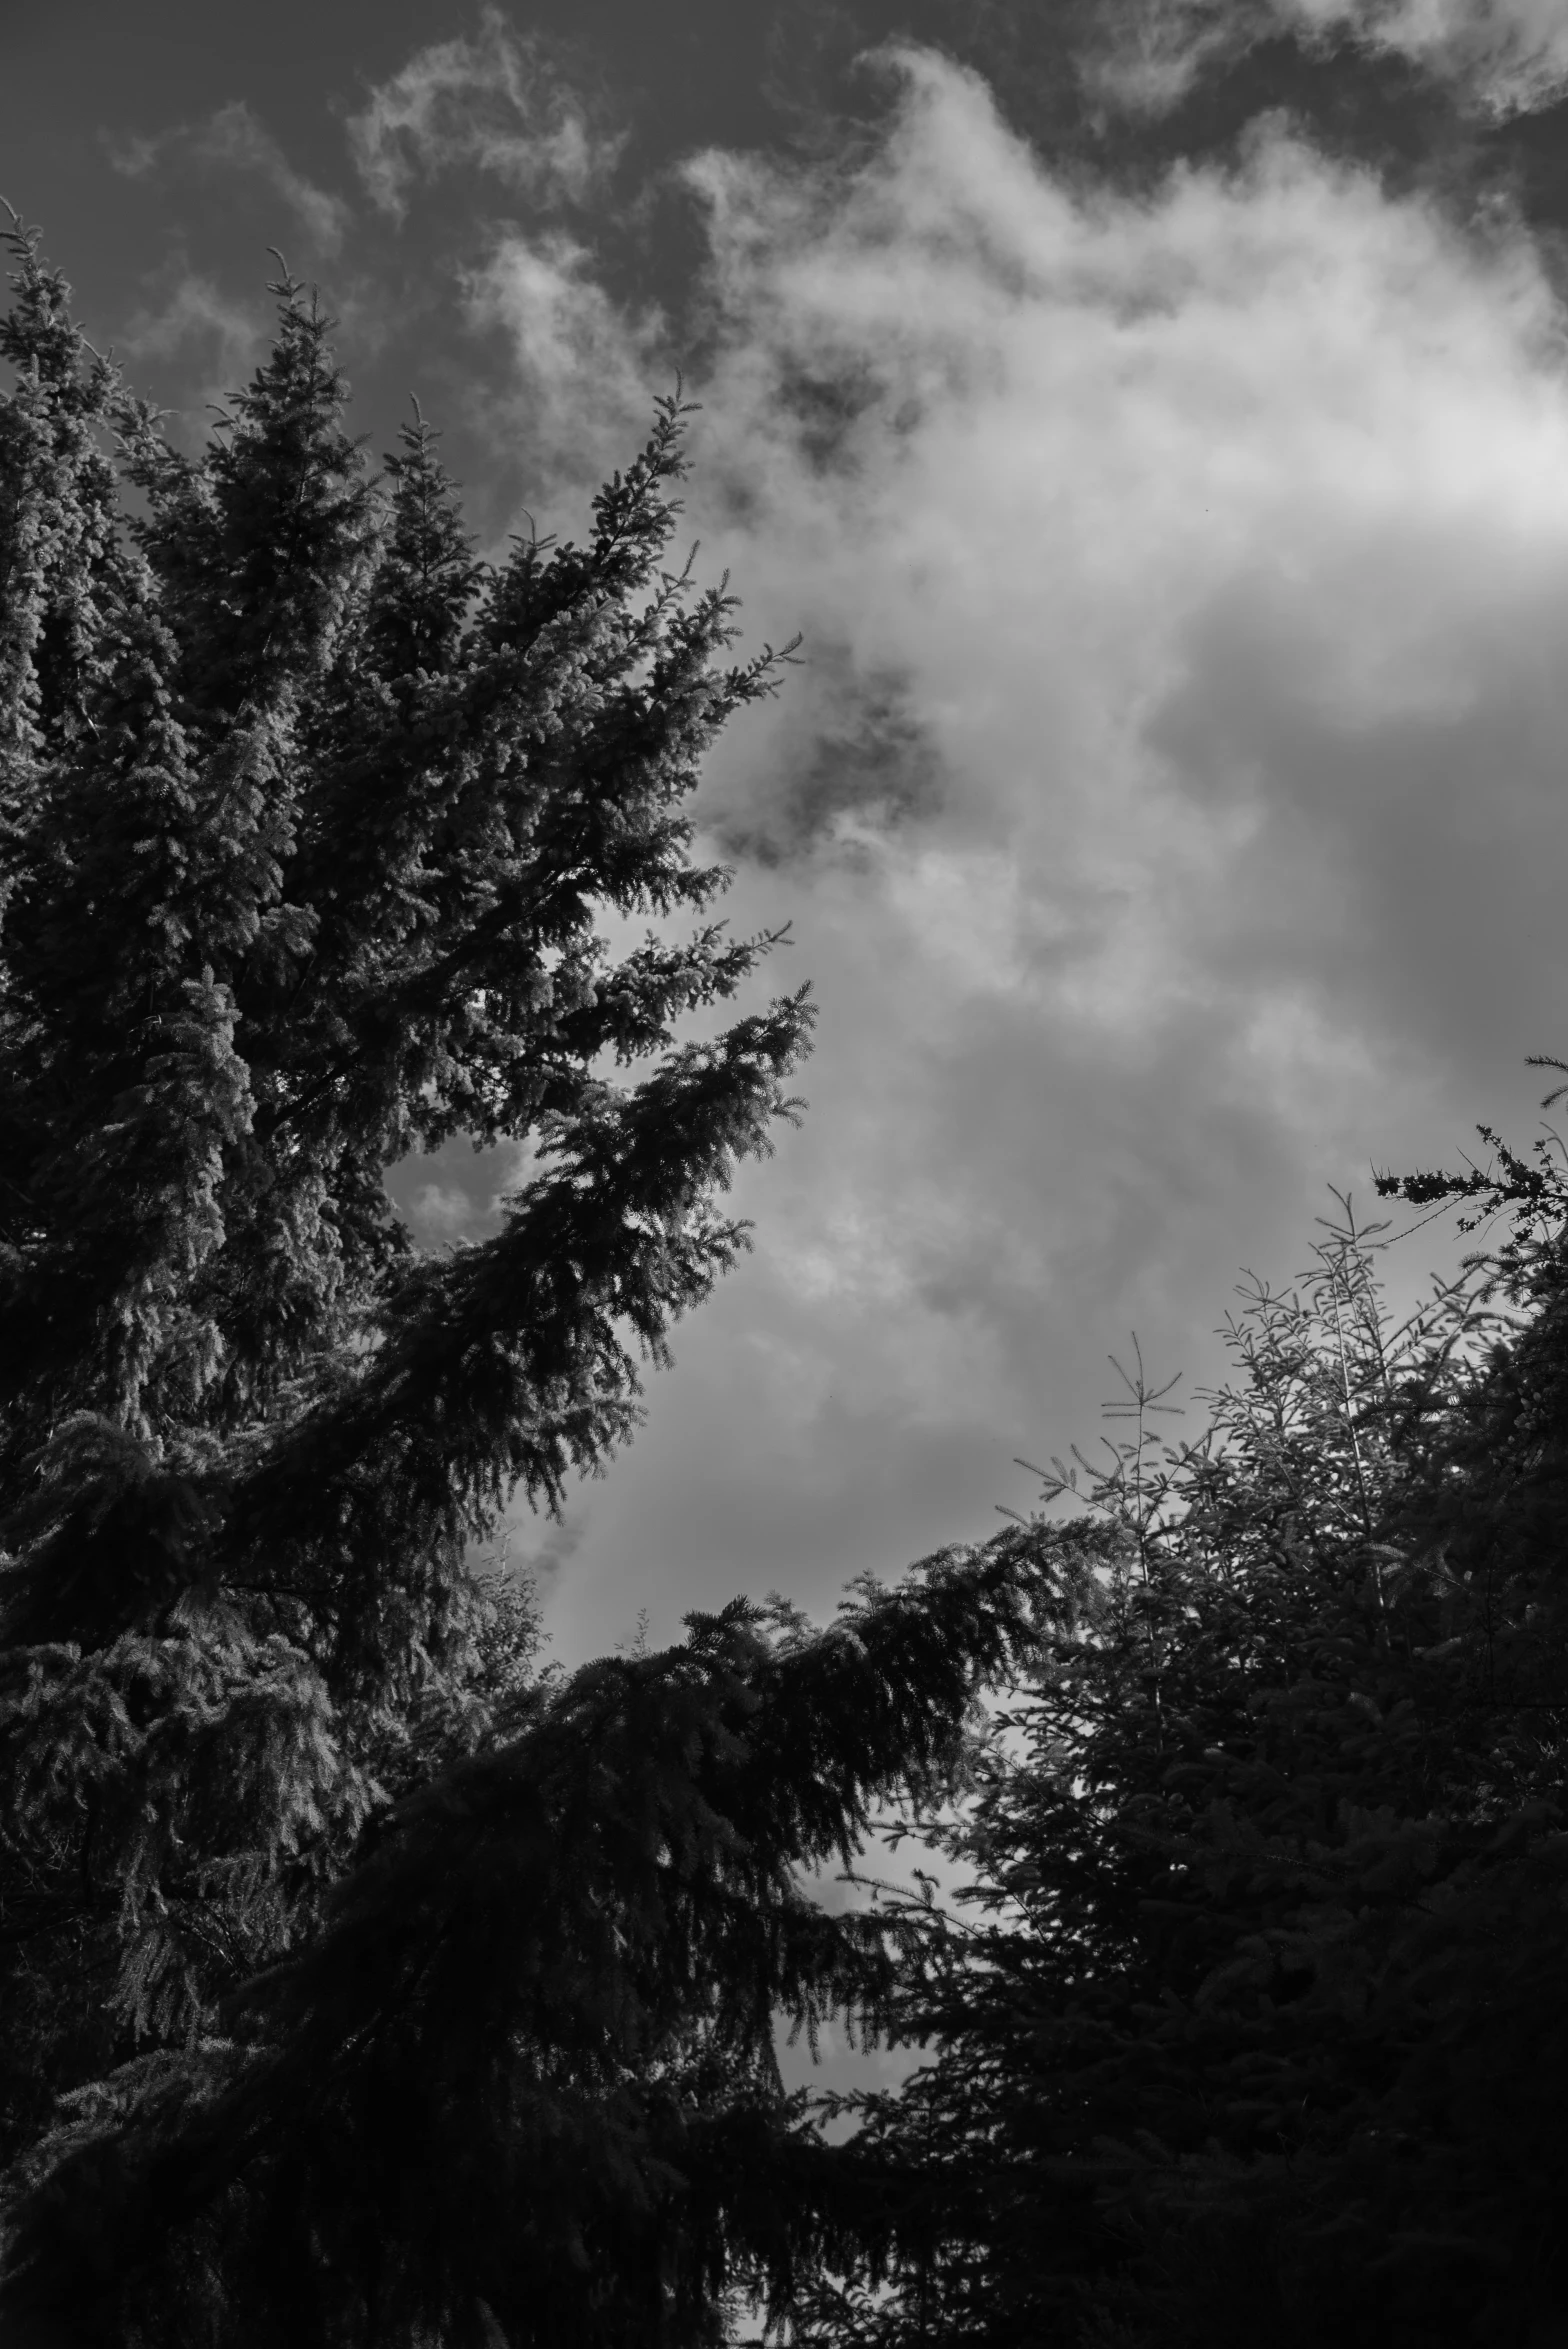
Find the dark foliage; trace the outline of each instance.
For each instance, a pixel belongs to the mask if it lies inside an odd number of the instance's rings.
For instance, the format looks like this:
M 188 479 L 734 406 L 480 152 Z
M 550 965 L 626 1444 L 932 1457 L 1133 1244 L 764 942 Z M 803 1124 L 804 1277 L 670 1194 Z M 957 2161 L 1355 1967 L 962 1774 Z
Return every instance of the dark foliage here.
M 812 2288 L 806 2331 L 833 2344 L 1119 2344 L 1125 2349 L 1548 2342 L 1568 2312 L 1568 2040 L 1560 1984 L 1568 1908 L 1568 1331 L 1564 1186 L 1548 1152 L 1525 1196 L 1509 1161 L 1482 1204 L 1521 1211 L 1511 1240 L 1397 1330 L 1380 1303 L 1377 1228 L 1332 1228 L 1305 1280 L 1284 1296 L 1254 1286 L 1229 1333 L 1240 1371 L 1198 1444 L 1159 1446 L 1141 1363 L 1125 1404 L 1137 1427 L 1096 1466 L 1054 1467 L 1046 1496 L 1090 1503 L 1087 1515 L 1038 1522 L 1044 1650 L 980 1753 L 974 1802 L 935 1836 L 970 1882 L 958 1919 L 927 1915 L 901 1974 L 900 2028 L 935 2052 L 901 2097 L 871 2099 L 856 2150 L 884 2198 L 881 2246 Z
M 65 287 L 19 232 L 0 435 L 0 2089 L 8 2178 L 3 2320 L 49 2349 L 700 2348 L 748 2305 L 835 2349 L 1246 2349 L 1548 2343 L 1568 2308 L 1568 2040 L 1558 1979 L 1568 1915 L 1568 1190 L 1554 1152 L 1379 1187 L 1512 1220 L 1503 1242 L 1396 1328 L 1377 1281 L 1383 1227 L 1332 1226 L 1292 1291 L 1251 1286 L 1229 1332 L 1238 1368 L 1196 1443 L 1162 1445 L 1140 1361 L 1107 1456 L 1046 1477 L 1050 1514 L 850 1597 L 828 1630 L 740 1600 L 668 1651 L 542 1675 L 528 1594 L 475 1566 L 514 1491 L 548 1507 L 636 1428 L 640 1371 L 746 1242 L 716 1203 L 739 1157 L 766 1149 L 811 1022 L 803 989 L 693 1045 L 676 1023 L 731 997 L 782 933 L 733 942 L 718 922 L 612 954 L 608 924 L 706 910 L 728 875 L 694 863 L 682 802 L 719 727 L 774 685 L 778 656 L 728 663 L 732 600 L 667 570 L 684 412 L 666 401 L 643 453 L 600 494 L 586 546 L 518 541 L 499 568 L 476 561 L 422 417 L 377 477 L 347 434 L 326 320 L 285 278 L 275 347 L 199 463 L 179 455 L 70 321 Z M 387 1204 L 388 1167 L 459 1135 L 523 1143 L 525 1175 L 493 1240 L 422 1257 Z M 779 2083 L 773 2033 L 832 2015 L 927 2046 L 930 2064 L 835 2145 Z M 900 1897 L 835 1917 L 811 1899 L 802 1871 L 853 1857 L 883 1803 L 900 1802 L 969 1884 L 956 1909 Z
M 16 2306 L 66 2318 L 83 2341 L 373 2341 L 717 2341 L 737 2290 L 788 2300 L 803 2275 L 857 2243 L 861 2199 L 844 2194 L 837 2157 L 791 2127 L 772 2049 L 779 2009 L 809 2028 L 830 2011 L 882 2022 L 891 1980 L 886 1932 L 867 1920 L 829 1917 L 799 1889 L 798 1869 L 854 1849 L 873 1798 L 940 1783 L 980 1671 L 1016 1665 L 1031 1544 L 1019 1534 L 974 1555 L 938 1557 L 903 1591 L 864 1591 L 826 1635 L 739 1601 L 664 1655 L 607 1661 L 578 1673 L 521 1735 L 448 1772 L 379 1819 L 317 1938 L 231 2001 L 233 2036 L 134 2064 L 88 2092 L 36 2160 L 14 2248 Z
M 903 1593 L 862 1592 L 827 1635 L 739 1603 L 670 1653 L 541 1678 L 527 1595 L 473 1568 L 514 1491 L 547 1506 L 635 1429 L 640 1370 L 746 1242 L 715 1204 L 739 1156 L 765 1151 L 812 1016 L 803 989 L 695 1044 L 674 1023 L 732 996 L 781 933 L 733 941 L 718 922 L 612 954 L 607 921 L 704 911 L 729 875 L 694 862 L 682 802 L 725 719 L 772 689 L 780 655 L 729 663 L 733 600 L 667 569 L 684 413 L 666 400 L 644 451 L 598 495 L 586 545 L 518 541 L 496 569 L 476 561 L 422 418 L 378 477 L 366 470 L 316 302 L 285 277 L 273 349 L 198 463 L 180 454 L 71 322 L 65 287 L 19 230 L 0 407 L 0 1314 L 0 1977 L 10 2316 L 77 2344 L 604 2342 L 713 2339 L 731 2291 L 786 2283 L 804 2245 L 842 2230 L 824 2149 L 792 2133 L 771 2050 L 776 2013 L 877 2012 L 888 1982 L 887 1933 L 818 1913 L 794 1870 L 854 1844 L 868 1801 L 947 1767 L 981 1673 L 1003 1669 L 1024 1636 L 1022 1538 L 938 1562 Z M 525 1175 L 494 1238 L 435 1258 L 415 1252 L 383 1188 L 393 1162 L 458 1135 L 523 1143 Z

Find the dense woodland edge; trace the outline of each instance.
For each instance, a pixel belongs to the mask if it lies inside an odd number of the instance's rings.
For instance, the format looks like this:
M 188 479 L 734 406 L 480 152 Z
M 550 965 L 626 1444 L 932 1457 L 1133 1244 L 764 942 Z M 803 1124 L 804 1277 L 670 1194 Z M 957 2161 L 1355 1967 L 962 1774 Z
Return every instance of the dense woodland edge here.
M 528 1588 L 487 1564 L 509 1503 L 550 1507 L 636 1433 L 643 1371 L 748 1242 L 723 1193 L 790 1118 L 814 1009 L 802 987 L 683 1042 L 680 1022 L 746 994 L 782 931 L 732 938 L 683 807 L 721 727 L 776 686 L 790 650 L 736 658 L 733 597 L 672 565 L 687 409 L 669 398 L 578 544 L 527 537 L 482 563 L 418 409 L 379 471 L 350 432 L 329 319 L 285 272 L 271 351 L 193 458 L 83 336 L 63 280 L 17 221 L 0 427 L 0 2339 L 36 2349 L 683 2349 L 769 2334 L 824 2349 L 1181 2349 L 1566 2342 L 1568 1398 L 1568 1188 L 1556 1146 L 1378 1186 L 1425 1212 L 1456 1201 L 1478 1252 L 1404 1320 L 1383 1298 L 1389 1229 L 1340 1205 L 1289 1285 L 1247 1284 L 1227 1330 L 1232 1376 L 1177 1428 L 1135 1359 L 1104 1446 L 1045 1470 L 1034 1514 L 849 1594 L 825 1628 L 772 1599 L 691 1618 L 676 1647 L 549 1669 Z M 524 1173 L 493 1238 L 421 1254 L 389 1204 L 387 1171 L 458 1136 L 522 1144 Z M 898 2092 L 847 2099 L 785 2092 L 775 2037 L 828 2024 L 922 2054 Z M 820 1869 L 874 1875 L 887 1822 L 932 1860 L 841 1913 L 815 1896 Z

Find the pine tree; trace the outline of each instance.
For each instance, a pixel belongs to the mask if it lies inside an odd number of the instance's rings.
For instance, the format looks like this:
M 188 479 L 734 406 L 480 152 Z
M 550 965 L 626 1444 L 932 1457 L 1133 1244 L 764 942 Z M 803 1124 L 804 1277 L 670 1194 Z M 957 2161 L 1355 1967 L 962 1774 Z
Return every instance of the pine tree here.
M 1053 1463 L 1044 1491 L 1080 1513 L 1039 1522 L 1043 1644 L 979 1750 L 972 1801 L 929 1829 L 970 1888 L 954 1914 L 916 1916 L 897 2003 L 900 2030 L 935 2055 L 900 2096 L 869 2099 L 852 2152 L 884 2199 L 882 2241 L 806 2286 L 806 2336 L 837 2345 L 1100 2343 L 1130 2349 L 1370 2348 L 1553 2338 L 1568 2306 L 1561 1945 L 1568 1900 L 1568 1603 L 1560 1567 L 1568 1489 L 1567 1190 L 1555 1165 L 1507 1158 L 1477 1186 L 1419 1177 L 1405 1192 L 1420 1202 L 1466 1186 L 1522 1213 L 1520 1230 L 1396 1329 L 1377 1282 L 1381 1228 L 1331 1227 L 1305 1279 L 1283 1294 L 1253 1283 L 1227 1333 L 1238 1367 L 1199 1441 L 1162 1445 L 1140 1362 L 1123 1405 L 1137 1423 L 1099 1462 Z
M 729 875 L 694 861 L 684 801 L 722 724 L 775 687 L 781 654 L 728 661 L 734 599 L 667 568 L 686 410 L 665 399 L 643 452 L 599 493 L 585 545 L 517 540 L 498 567 L 478 562 L 421 416 L 378 478 L 347 431 L 329 319 L 285 271 L 273 348 L 198 460 L 181 454 L 71 321 L 67 289 L 18 226 L 0 415 L 0 1219 L 0 1539 L 0 2003 L 12 2222 L 5 2301 L 82 2344 L 707 2341 L 732 2290 L 784 2286 L 804 2243 L 839 2226 L 818 2149 L 792 2135 L 771 2051 L 777 2009 L 808 2028 L 835 2001 L 874 2015 L 888 1983 L 886 1935 L 816 1911 L 793 1872 L 853 1842 L 879 1788 L 941 1775 L 977 1685 L 1025 1637 L 1019 1542 L 941 1560 L 903 1593 L 862 1593 L 828 1635 L 740 1604 L 669 1653 L 541 1679 L 528 1607 L 473 1567 L 514 1493 L 547 1508 L 634 1432 L 640 1372 L 747 1241 L 717 1202 L 738 1158 L 766 1150 L 812 1020 L 805 989 L 684 1044 L 676 1021 L 734 996 L 782 931 L 734 941 L 719 921 L 612 954 L 604 921 L 703 914 Z M 525 1145 L 524 1175 L 495 1237 L 437 1258 L 417 1252 L 387 1201 L 388 1168 L 460 1135 Z

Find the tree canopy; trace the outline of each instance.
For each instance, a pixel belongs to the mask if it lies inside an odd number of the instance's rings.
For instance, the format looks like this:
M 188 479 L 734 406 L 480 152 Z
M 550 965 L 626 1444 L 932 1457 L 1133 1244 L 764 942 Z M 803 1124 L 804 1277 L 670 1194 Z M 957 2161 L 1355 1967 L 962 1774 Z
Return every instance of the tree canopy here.
M 1122 2349 L 1546 2342 L 1568 2319 L 1568 2171 L 1561 2126 L 1568 2067 L 1559 1973 L 1568 1899 L 1568 1597 L 1561 1566 L 1568 1463 L 1567 1189 L 1550 1150 L 1531 1165 L 1507 1152 L 1484 1182 L 1425 1176 L 1387 1185 L 1418 1203 L 1460 1192 L 1520 1218 L 1511 1235 L 1399 1325 L 1384 1306 L 1379 1274 L 1386 1225 L 1330 1224 L 1303 1279 L 1282 1292 L 1251 1282 L 1227 1332 L 1237 1368 L 1194 1439 L 1164 1442 L 1141 1361 L 1118 1408 L 1134 1424 L 1099 1457 L 1052 1465 L 1043 1493 L 1071 1513 L 1036 1517 L 1041 1642 L 977 1756 L 973 1800 L 927 1830 L 967 1888 L 953 1911 L 916 1912 L 894 2006 L 898 2028 L 933 2056 L 899 2096 L 866 2101 L 855 2150 L 885 2198 L 881 2239 L 811 2288 L 808 2337 L 840 2345 L 1115 2343 Z
M 379 474 L 349 431 L 329 320 L 285 273 L 272 350 L 194 457 L 83 338 L 62 282 L 18 225 L 0 414 L 0 2155 L 5 2167 L 0 2319 L 53 2349 L 707 2349 L 751 2316 L 825 2349 L 1179 2349 L 1546 2342 L 1568 2322 L 1568 2046 L 1559 1981 L 1568 1902 L 1568 1187 L 1553 1151 L 1383 1187 L 1513 1224 L 1397 1326 L 1379 1287 L 1386 1227 L 1333 1222 L 1292 1288 L 1251 1283 L 1228 1332 L 1236 1369 L 1189 1440 L 1165 1442 L 1140 1358 L 1107 1454 L 1053 1464 L 1032 1518 L 851 1593 L 824 1630 L 775 1599 L 692 1617 L 675 1647 L 547 1672 L 528 1593 L 481 1562 L 514 1495 L 548 1509 L 636 1431 L 643 1370 L 747 1243 L 721 1198 L 739 1159 L 767 1151 L 813 1019 L 805 988 L 685 1041 L 679 1023 L 733 999 L 785 933 L 729 938 L 686 804 L 720 728 L 776 685 L 784 653 L 732 659 L 734 599 L 669 566 L 688 410 L 668 398 L 579 545 L 527 537 L 480 561 L 418 409 Z M 494 1235 L 436 1256 L 416 1248 L 386 1189 L 399 1161 L 462 1137 L 517 1146 L 519 1175 Z M 833 2016 L 926 2050 L 901 2092 L 846 2102 L 785 2095 L 774 2036 Z M 809 1872 L 854 1860 L 890 1803 L 963 1879 L 959 1896 L 829 1912 Z
M 793 2136 L 772 2053 L 775 2014 L 876 2008 L 889 1980 L 886 1932 L 817 1911 L 795 1871 L 852 1844 L 877 1792 L 945 1768 L 976 1686 L 1025 1636 L 1018 1542 L 939 1559 L 901 1593 L 859 1592 L 828 1634 L 741 1601 L 669 1653 L 541 1677 L 528 1599 L 473 1564 L 514 1494 L 548 1507 L 634 1432 L 641 1369 L 747 1242 L 719 1202 L 737 1159 L 767 1150 L 813 1018 L 804 988 L 684 1043 L 676 1023 L 733 997 L 783 932 L 735 940 L 705 913 L 730 876 L 694 860 L 687 798 L 720 727 L 775 686 L 782 654 L 731 659 L 734 599 L 669 566 L 687 410 L 665 398 L 645 447 L 598 495 L 585 544 L 516 539 L 497 564 L 478 560 L 418 410 L 379 475 L 346 429 L 346 390 L 317 299 L 284 274 L 271 350 L 198 456 L 186 455 L 71 318 L 67 287 L 18 225 L 0 413 L 0 1171 L 0 1980 L 10 2221 L 4 2304 L 80 2343 L 710 2340 L 744 2275 L 784 2282 L 801 2241 L 833 2223 L 814 2146 Z M 388 1202 L 388 1169 L 457 1136 L 521 1145 L 521 1173 L 495 1236 L 437 1256 L 417 1251 Z

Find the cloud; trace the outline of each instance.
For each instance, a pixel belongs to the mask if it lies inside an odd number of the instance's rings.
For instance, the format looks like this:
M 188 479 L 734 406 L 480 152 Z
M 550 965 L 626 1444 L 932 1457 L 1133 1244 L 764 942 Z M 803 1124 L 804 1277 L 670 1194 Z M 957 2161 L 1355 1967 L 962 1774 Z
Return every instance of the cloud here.
M 178 361 L 185 435 L 195 455 L 207 445 L 212 407 L 224 407 L 236 386 L 250 376 L 268 348 L 273 321 L 270 305 L 260 302 L 236 302 L 207 275 L 180 264 L 162 298 L 133 312 L 119 336 L 120 347 L 138 360 Z
M 467 1237 L 473 1220 L 473 1204 L 467 1192 L 458 1186 L 429 1182 L 419 1188 L 412 1199 L 410 1222 L 426 1244 Z
M 595 121 L 584 97 L 554 74 L 541 45 L 511 30 L 497 8 L 486 7 L 477 36 L 434 43 L 419 51 L 397 74 L 372 89 L 368 103 L 348 124 L 351 151 L 366 190 L 381 210 L 401 219 L 416 181 L 463 165 L 483 169 L 538 204 L 581 203 L 602 187 L 618 159 L 621 141 Z
M 1094 36 L 1083 43 L 1077 59 L 1079 76 L 1093 98 L 1133 114 L 1155 116 L 1173 109 L 1214 69 L 1230 65 L 1279 28 L 1286 0 L 1184 0 L 1115 0 L 1097 19 Z
M 654 304 L 634 311 L 609 294 L 596 275 L 593 252 L 562 228 L 502 231 L 486 260 L 464 274 L 464 292 L 470 324 L 503 337 L 510 357 L 506 384 L 496 395 L 470 392 L 475 421 L 486 424 L 493 444 L 527 464 L 533 477 L 553 492 L 596 485 L 646 433 L 656 393 L 670 388 L 675 372 L 662 315 Z
M 583 1538 L 584 1524 L 581 1512 L 569 1512 L 559 1521 L 551 1522 L 539 1539 L 522 1548 L 503 1548 L 502 1554 L 508 1570 L 531 1584 L 542 1597 L 547 1595 L 577 1551 Z
M 393 1170 L 388 1185 L 393 1204 L 419 1247 L 440 1250 L 450 1243 L 486 1239 L 501 1227 L 506 1197 L 525 1177 L 525 1152 L 513 1143 L 479 1147 L 466 1138 L 456 1138 L 432 1152 L 411 1155 Z
M 113 167 L 129 176 L 144 176 L 172 158 L 183 158 L 229 170 L 252 173 L 262 178 L 290 209 L 312 243 L 325 256 L 339 251 L 351 215 L 343 201 L 314 184 L 292 165 L 278 143 L 244 101 L 236 100 L 218 109 L 207 122 L 194 126 L 182 126 L 152 138 L 129 138 L 110 148 Z
M 616 1613 L 632 1572 L 664 1638 L 678 1609 L 773 1581 L 817 1603 L 847 1574 L 986 1529 L 993 1500 L 1028 1501 L 1012 1457 L 1091 1433 L 1104 1355 L 1137 1327 L 1153 1369 L 1206 1375 L 1236 1268 L 1295 1269 L 1330 1181 L 1367 1188 L 1367 1161 L 1428 1164 L 1533 1097 L 1517 1062 L 1564 1027 L 1562 747 L 1568 736 L 1568 428 L 1562 314 L 1522 231 L 1465 238 L 1433 207 L 1265 125 L 1236 169 L 1184 166 L 1140 199 L 1064 184 L 1006 127 L 980 81 L 925 52 L 890 59 L 899 98 L 880 146 L 835 168 L 708 154 L 689 173 L 706 218 L 713 339 L 688 504 L 707 574 L 732 567 L 751 642 L 807 630 L 806 669 L 720 746 L 699 806 L 708 834 L 742 860 L 730 907 L 738 928 L 793 915 L 797 944 L 778 981 L 813 975 L 824 1012 L 804 1128 L 737 1185 L 757 1249 L 677 1341 L 678 1370 L 651 1389 L 651 1428 L 588 1500 L 585 1542 L 551 1605 L 566 1649 Z M 606 298 L 595 314 L 607 378 L 635 382 L 640 333 Z
M 1101 19 L 1100 37 L 1081 61 L 1086 79 L 1094 93 L 1135 111 L 1159 113 L 1173 106 L 1215 65 L 1230 63 L 1261 41 L 1284 34 L 1322 52 L 1350 43 L 1368 54 L 1401 58 L 1449 85 L 1464 104 L 1483 114 L 1502 117 L 1544 109 L 1568 93 L 1568 16 L 1560 0 L 1123 0 Z

